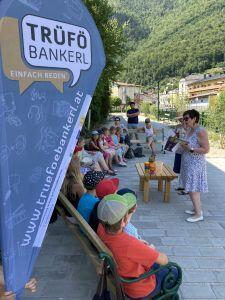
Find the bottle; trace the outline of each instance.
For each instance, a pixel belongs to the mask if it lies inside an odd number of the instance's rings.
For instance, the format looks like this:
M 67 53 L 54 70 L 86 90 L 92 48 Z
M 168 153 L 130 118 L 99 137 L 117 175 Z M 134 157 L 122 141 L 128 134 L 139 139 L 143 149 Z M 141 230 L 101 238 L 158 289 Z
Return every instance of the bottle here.
M 149 158 L 149 172 L 150 174 L 154 174 L 156 171 L 156 170 L 155 155 L 151 155 Z

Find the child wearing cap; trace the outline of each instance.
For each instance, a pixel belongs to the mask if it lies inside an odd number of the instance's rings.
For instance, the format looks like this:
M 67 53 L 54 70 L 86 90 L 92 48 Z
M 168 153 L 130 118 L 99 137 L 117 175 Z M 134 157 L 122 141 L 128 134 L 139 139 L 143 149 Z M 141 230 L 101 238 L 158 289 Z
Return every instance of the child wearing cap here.
M 96 193 L 97 197 L 101 200 L 102 199 L 108 195 L 117 193 L 119 195 L 129 194 L 127 196 L 128 200 L 124 203 L 128 205 L 128 216 L 129 220 L 127 224 L 124 229 L 125 232 L 135 237 L 136 238 L 141 240 L 146 243 L 148 243 L 142 239 L 138 233 L 137 229 L 130 221 L 133 214 L 136 210 L 137 205 L 137 201 L 135 193 L 131 190 L 127 189 L 122 189 L 118 191 L 119 184 L 119 180 L 118 178 L 114 178 L 112 179 L 104 179 L 100 182 L 98 184 L 96 187 Z M 124 198 L 120 198 L 118 199 L 122 199 Z
M 149 118 L 146 118 L 145 121 L 145 126 L 138 129 L 138 131 L 143 132 L 145 133 L 146 137 L 146 142 L 149 148 L 151 148 L 152 152 L 152 155 L 156 155 L 156 147 L 154 141 L 154 130 L 152 126 L 151 121 Z
M 162 266 L 168 264 L 168 259 L 166 255 L 146 245 L 142 242 L 132 236 L 129 235 L 123 230 L 128 221 L 128 206 L 124 204 L 128 199 L 128 193 L 122 196 L 114 194 L 106 196 L 98 205 L 98 217 L 103 223 L 99 225 L 97 233 L 101 239 L 111 251 L 117 263 L 119 276 L 126 278 L 138 278 L 138 277 L 151 269 L 155 269 L 160 265 Z M 156 274 L 132 284 L 123 283 L 125 293 L 132 299 L 146 300 L 159 294 L 161 289 L 161 285 L 163 280 L 169 271 L 166 266 L 156 273 Z M 178 273 L 176 268 L 173 268 L 174 277 L 178 278 Z
M 90 216 L 94 207 L 99 201 L 99 200 L 96 196 L 96 187 L 99 182 L 103 179 L 105 175 L 103 172 L 97 171 L 90 171 L 85 174 L 83 181 L 84 187 L 86 188 L 87 192 L 80 198 L 77 209 L 84 219 L 89 223 Z

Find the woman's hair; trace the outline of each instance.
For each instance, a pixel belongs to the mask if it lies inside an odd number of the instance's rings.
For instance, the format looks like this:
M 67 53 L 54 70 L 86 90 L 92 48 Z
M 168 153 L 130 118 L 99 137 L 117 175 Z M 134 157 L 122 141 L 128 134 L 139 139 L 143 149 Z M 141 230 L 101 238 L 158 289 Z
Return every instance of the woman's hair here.
M 110 129 L 110 133 L 113 133 L 113 130 L 117 129 L 114 127 L 116 126 L 111 126 Z
M 83 142 L 84 141 L 84 137 L 80 136 L 78 139 L 77 144 Z
M 188 110 L 183 113 L 183 117 L 187 116 L 185 115 L 189 115 L 189 116 L 191 119 L 196 118 L 196 123 L 198 123 L 200 118 L 200 115 L 198 111 L 194 109 L 190 109 L 192 110 Z
M 61 188 L 61 190 L 64 195 L 67 195 L 68 189 L 70 185 L 75 184 L 80 184 L 83 188 L 83 180 L 82 175 L 80 171 L 80 163 L 79 159 L 73 160 L 75 159 L 72 159 L 67 170 L 66 176 L 65 176 L 63 184 Z
M 109 129 L 107 127 L 103 127 L 102 129 L 103 133 L 107 132 Z

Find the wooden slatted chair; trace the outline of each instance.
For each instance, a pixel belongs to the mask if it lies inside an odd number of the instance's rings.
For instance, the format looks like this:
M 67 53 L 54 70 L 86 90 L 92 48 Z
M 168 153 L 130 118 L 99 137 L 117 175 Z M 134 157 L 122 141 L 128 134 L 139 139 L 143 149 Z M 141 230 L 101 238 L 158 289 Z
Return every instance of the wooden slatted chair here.
M 105 260 L 108 266 L 109 270 L 107 277 L 108 286 L 111 292 L 115 298 L 116 292 L 116 282 L 121 284 L 121 289 L 123 292 L 122 283 L 126 283 L 131 284 L 157 273 L 162 267 L 156 270 L 147 272 L 143 274 L 138 278 L 133 279 L 123 278 L 118 275 L 117 270 L 117 265 L 114 258 L 112 253 L 100 239 L 98 236 L 89 225 L 78 212 L 64 195 L 60 192 L 58 199 L 62 205 L 62 207 L 57 206 L 57 210 L 64 220 L 67 225 L 72 231 L 75 236 L 80 242 L 83 248 L 86 253 L 90 258 L 96 270 L 97 274 L 99 274 L 101 269 L 102 261 Z M 176 264 L 171 262 L 166 266 L 169 268 L 169 272 L 164 281 L 162 285 L 162 289 L 159 295 L 152 299 L 161 300 L 168 299 L 175 300 L 179 300 L 178 290 L 180 285 L 182 281 L 182 273 L 181 268 Z M 74 217 L 78 224 L 73 224 L 68 221 L 65 216 L 64 209 L 65 209 Z M 174 278 L 172 271 L 171 271 L 173 267 L 176 267 L 178 271 L 178 279 L 175 285 Z M 173 288 L 168 288 L 168 284 L 174 284 Z M 125 294 L 123 298 L 129 300 L 129 296 L 128 298 Z

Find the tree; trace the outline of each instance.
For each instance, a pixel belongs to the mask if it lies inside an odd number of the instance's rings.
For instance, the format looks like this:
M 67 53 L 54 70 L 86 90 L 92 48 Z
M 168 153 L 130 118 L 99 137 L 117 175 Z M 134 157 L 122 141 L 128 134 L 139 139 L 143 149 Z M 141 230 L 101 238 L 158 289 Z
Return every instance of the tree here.
M 92 123 L 100 122 L 104 118 L 107 116 L 110 108 L 110 98 L 111 90 L 110 92 L 111 83 L 116 80 L 118 75 L 122 68 L 121 60 L 122 60 L 124 53 L 124 49 L 123 45 L 124 41 L 123 32 L 123 26 L 119 26 L 118 22 L 113 16 L 113 11 L 109 4 L 107 0 L 84 0 L 84 1 L 93 17 L 98 28 L 103 41 L 106 57 L 106 66 L 99 81 L 95 92 L 93 98 L 91 105 L 92 115 Z
M 111 97 L 111 101 L 110 102 L 112 107 L 116 109 L 120 106 L 121 106 L 122 102 L 122 100 L 118 97 Z
M 152 114 L 151 113 L 151 108 L 152 104 L 150 103 L 142 102 L 141 105 L 141 112 L 145 114 L 145 116 Z
M 173 98 L 173 106 L 176 111 L 180 113 L 182 113 L 187 110 L 189 105 L 189 101 L 187 97 L 187 96 L 174 95 Z
M 223 93 L 222 91 L 218 97 L 217 96 L 217 101 L 215 107 L 212 107 L 207 111 L 206 116 L 206 126 L 212 130 L 220 135 L 220 143 L 223 148 L 225 147 L 225 90 Z

